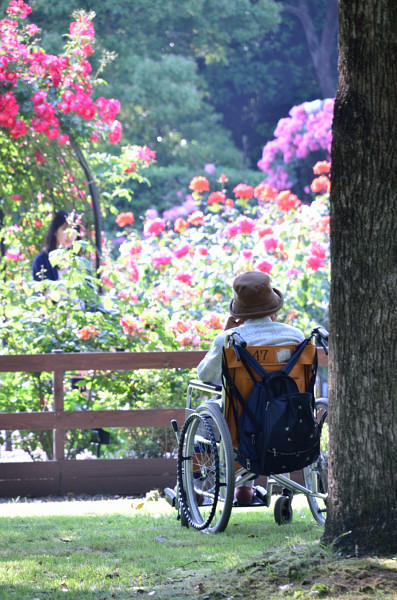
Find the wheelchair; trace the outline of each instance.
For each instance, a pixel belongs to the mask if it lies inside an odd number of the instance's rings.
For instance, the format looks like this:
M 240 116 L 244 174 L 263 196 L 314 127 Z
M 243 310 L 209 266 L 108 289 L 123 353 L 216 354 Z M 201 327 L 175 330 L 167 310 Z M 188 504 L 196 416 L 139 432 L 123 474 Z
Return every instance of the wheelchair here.
M 176 421 L 171 421 L 178 441 L 177 470 L 177 484 L 174 489 L 168 488 L 164 490 L 166 499 L 177 511 L 177 517 L 183 526 L 214 533 L 224 531 L 229 521 L 232 509 L 240 505 L 234 496 L 235 487 L 256 478 L 256 474 L 245 469 L 236 462 L 239 414 L 230 402 L 226 382 L 224 377 L 222 387 L 191 379 L 188 384 L 185 420 L 180 430 Z M 316 461 L 302 469 L 300 483 L 291 478 L 289 473 L 280 474 L 274 473 L 267 476 L 266 487 L 256 486 L 252 506 L 270 507 L 274 487 L 282 491 L 274 503 L 274 519 L 279 524 L 289 523 L 293 518 L 292 499 L 296 492 L 306 496 L 312 516 L 321 525 L 325 525 L 327 506 L 328 463 L 328 428 L 327 423 L 328 401 L 325 397 L 314 400 L 314 415 L 318 422 L 321 432 L 320 453 Z M 317 370 L 317 354 L 316 341 L 328 353 L 327 346 L 328 334 L 324 328 L 319 327 L 312 330 L 309 343 L 290 373 L 297 383 L 300 393 L 308 390 L 309 382 L 314 380 Z M 283 346 L 253 346 L 247 348 L 268 372 L 281 369 L 297 346 Z M 224 349 L 229 373 L 246 399 L 254 383 L 231 347 L 227 336 Z

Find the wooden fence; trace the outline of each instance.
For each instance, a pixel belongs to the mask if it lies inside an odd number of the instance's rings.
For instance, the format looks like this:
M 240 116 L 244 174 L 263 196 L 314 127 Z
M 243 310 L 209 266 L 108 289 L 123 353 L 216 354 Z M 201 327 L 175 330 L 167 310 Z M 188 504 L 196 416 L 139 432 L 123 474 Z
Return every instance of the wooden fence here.
M 53 380 L 53 411 L 38 412 L 0 413 L 0 430 L 53 430 L 54 460 L 39 462 L 0 462 L 0 497 L 64 495 L 68 493 L 140 495 L 154 488 L 174 487 L 176 478 L 176 460 L 171 458 L 75 460 L 64 459 L 65 430 L 110 427 L 168 427 L 172 418 L 180 423 L 184 422 L 184 409 L 134 410 L 109 410 L 65 411 L 63 393 L 65 372 L 89 370 L 105 371 L 148 369 L 195 368 L 206 353 L 202 351 L 80 353 L 63 353 L 55 350 L 52 354 L 0 356 L 0 372 L 51 372 Z M 319 364 L 327 367 L 328 361 L 323 350 L 319 348 Z

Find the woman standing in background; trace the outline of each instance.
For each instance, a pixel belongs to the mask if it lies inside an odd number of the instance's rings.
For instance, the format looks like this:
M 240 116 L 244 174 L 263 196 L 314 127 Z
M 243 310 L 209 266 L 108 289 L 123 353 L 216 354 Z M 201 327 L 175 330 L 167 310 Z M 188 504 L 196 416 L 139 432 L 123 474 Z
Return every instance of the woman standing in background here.
M 51 222 L 45 238 L 45 247 L 34 259 L 32 269 L 34 280 L 39 281 L 46 279 L 55 281 L 59 279 L 61 274 L 60 269 L 56 266 L 51 265 L 49 254 L 53 251 L 60 248 L 70 249 L 77 237 L 77 233 L 68 221 L 69 213 L 65 210 L 58 210 L 55 214 Z

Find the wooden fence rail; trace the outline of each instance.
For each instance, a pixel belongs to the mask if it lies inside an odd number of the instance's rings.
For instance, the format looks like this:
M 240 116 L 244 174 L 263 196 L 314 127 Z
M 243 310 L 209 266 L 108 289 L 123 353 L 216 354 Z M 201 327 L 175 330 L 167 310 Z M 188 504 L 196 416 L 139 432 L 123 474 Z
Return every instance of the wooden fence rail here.
M 116 371 L 146 369 L 195 368 L 206 353 L 202 351 L 78 353 L 63 353 L 55 350 L 52 354 L 32 355 L 14 355 L 0 356 L 0 372 L 51 372 L 53 381 L 53 411 L 38 412 L 0 413 L 0 430 L 53 430 L 54 460 L 42 462 L 0 462 L 0 497 L 61 495 L 69 493 L 106 494 L 106 493 L 135 495 L 142 494 L 152 489 L 175 485 L 176 461 L 171 458 L 76 460 L 64 459 L 65 430 L 108 427 L 168 427 L 172 418 L 182 423 L 184 419 L 184 409 L 118 410 L 65 411 L 63 393 L 65 372 L 86 370 L 103 371 Z M 319 366 L 327 366 L 328 360 L 323 350 L 319 349 Z

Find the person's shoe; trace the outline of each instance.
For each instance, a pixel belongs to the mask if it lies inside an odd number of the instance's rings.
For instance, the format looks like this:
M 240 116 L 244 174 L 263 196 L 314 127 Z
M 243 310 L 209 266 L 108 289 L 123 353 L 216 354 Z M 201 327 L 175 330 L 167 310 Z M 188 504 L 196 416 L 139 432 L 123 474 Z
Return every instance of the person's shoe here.
M 254 487 L 241 485 L 235 488 L 235 498 L 237 502 L 238 506 L 250 506 L 251 502 L 254 495 Z
M 254 489 L 254 494 L 251 503 L 253 505 L 258 505 L 256 506 L 262 505 L 267 506 L 267 493 L 266 489 L 261 486 L 254 486 L 253 491 Z
M 265 504 L 266 504 L 267 500 L 267 493 L 266 489 L 261 486 L 258 485 L 254 487 L 255 492 L 255 496 L 261 501 Z

